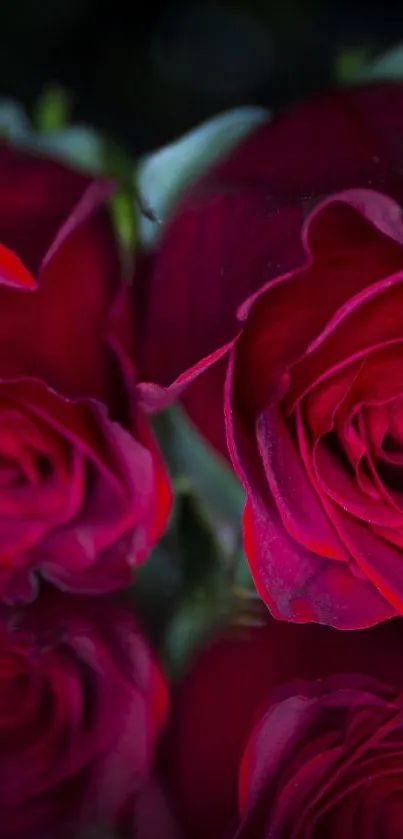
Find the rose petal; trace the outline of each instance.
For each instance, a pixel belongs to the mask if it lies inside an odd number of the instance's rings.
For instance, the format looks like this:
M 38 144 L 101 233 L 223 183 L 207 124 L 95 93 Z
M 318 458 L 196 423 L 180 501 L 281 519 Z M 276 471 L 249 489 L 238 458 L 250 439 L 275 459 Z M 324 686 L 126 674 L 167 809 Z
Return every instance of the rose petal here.
M 95 397 L 111 404 L 113 394 L 118 392 L 119 379 L 107 342 L 107 325 L 110 308 L 116 294 L 120 273 L 117 250 L 108 216 L 100 204 L 110 190 L 108 185 L 90 199 L 91 214 L 80 224 L 80 206 L 76 207 L 75 225 L 44 264 L 38 288 L 29 294 L 3 287 L 0 291 L 2 316 L 0 377 L 4 379 L 14 379 L 22 376 L 40 379 L 59 393 L 71 397 Z M 87 195 L 81 199 L 87 203 Z
M 41 262 L 63 222 L 70 216 L 81 197 L 91 183 L 91 179 L 86 176 L 39 155 L 26 152 L 3 142 L 0 145 L 0 241 L 20 257 L 33 276 L 37 276 Z
M 393 615 L 394 611 L 370 584 L 352 574 L 348 566 L 343 562 L 317 555 L 291 537 L 283 525 L 273 497 L 266 487 L 258 454 L 235 412 L 231 408 L 232 373 L 234 360 L 234 355 L 230 361 L 226 384 L 225 408 L 229 450 L 234 467 L 244 486 L 247 496 L 243 525 L 244 545 L 249 565 L 258 591 L 275 617 L 302 622 L 313 620 L 342 628 L 355 628 L 369 626 Z
M 149 277 L 143 322 L 143 344 L 145 351 L 143 378 L 167 385 L 183 371 L 230 339 L 234 335 L 236 309 L 249 295 L 268 281 L 301 265 L 304 257 L 299 233 L 307 210 L 325 196 L 343 189 L 371 186 L 385 191 L 398 200 L 402 200 L 401 150 L 395 138 L 401 133 L 401 85 L 379 85 L 320 95 L 259 128 L 222 162 L 196 184 L 167 227 Z M 172 315 L 166 318 L 167 307 Z
M 337 195 L 332 203 L 327 203 L 315 213 L 307 226 L 307 235 L 319 240 L 309 254 L 307 267 L 269 283 L 257 297 L 249 310 L 244 309 L 247 319 L 238 351 L 238 389 L 247 388 L 252 391 L 252 411 L 282 397 L 284 388 L 283 379 L 285 373 L 292 365 L 297 365 L 291 376 L 287 405 L 293 406 L 304 391 L 339 362 L 341 346 L 343 361 L 356 355 L 364 347 L 368 349 L 380 342 L 399 338 L 401 331 L 401 323 L 394 329 L 389 322 L 386 334 L 383 325 L 387 315 L 374 318 L 374 307 L 383 305 L 386 313 L 391 309 L 389 298 L 392 293 L 396 296 L 396 289 L 391 288 L 390 274 L 394 275 L 395 284 L 399 284 L 403 275 L 396 272 L 403 267 L 403 247 L 385 236 L 347 204 L 337 203 Z M 343 338 L 341 332 L 344 322 L 337 328 L 337 340 L 332 328 L 325 342 L 322 336 L 330 329 L 329 322 L 345 306 L 347 314 L 352 307 L 355 295 L 360 304 L 357 314 L 360 319 L 360 330 L 358 335 L 356 321 L 351 328 L 351 338 Z M 322 226 L 332 231 L 332 248 L 327 249 L 326 235 L 322 236 Z M 326 276 L 327 295 L 320 293 Z M 246 393 L 239 398 L 247 401 Z M 320 232 L 316 233 L 315 226 L 320 226 Z M 261 358 L 266 361 L 262 370 Z M 316 306 L 310 305 L 315 298 Z M 288 305 L 291 298 L 294 306 Z
M 263 412 L 257 420 L 256 431 L 256 439 L 269 488 L 284 526 L 291 537 L 322 558 L 348 561 L 348 555 L 324 512 L 319 500 L 304 470 L 297 446 L 293 440 L 277 408 L 270 408 Z

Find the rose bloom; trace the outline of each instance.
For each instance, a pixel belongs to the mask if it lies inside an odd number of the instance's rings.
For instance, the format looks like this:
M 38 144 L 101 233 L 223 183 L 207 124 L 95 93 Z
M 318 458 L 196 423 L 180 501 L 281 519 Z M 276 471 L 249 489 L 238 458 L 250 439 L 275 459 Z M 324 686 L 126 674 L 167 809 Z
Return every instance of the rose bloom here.
M 295 626 L 270 619 L 266 626 L 234 628 L 213 639 L 196 658 L 173 699 L 172 719 L 164 747 L 164 763 L 171 799 L 181 823 L 184 836 L 194 839 L 317 839 L 397 839 L 403 835 L 403 732 L 402 661 L 403 625 L 400 618 L 358 633 L 345 633 L 316 625 Z
M 106 204 L 112 185 L 85 177 L 59 165 L 3 146 L 0 150 L 0 370 L 0 598 L 9 603 L 32 598 L 36 592 L 38 574 L 64 588 L 82 592 L 111 590 L 129 582 L 132 566 L 144 558 L 165 527 L 170 505 L 170 491 L 164 467 L 149 428 L 136 402 L 133 373 L 127 359 L 128 316 L 125 309 L 120 255 Z
M 233 466 L 245 489 L 244 544 L 257 589 L 275 617 L 301 622 L 316 621 L 343 628 L 363 628 L 403 612 L 403 188 L 403 85 L 393 84 L 322 94 L 259 128 L 237 149 L 193 188 L 170 222 L 149 271 L 144 332 L 143 377 L 177 393 L 186 382 L 192 382 L 183 399 L 191 417 L 220 451 L 227 445 Z M 159 395 L 144 388 L 145 398 L 158 404 Z M 175 307 L 167 306 L 167 297 L 176 301 Z
M 167 699 L 165 681 L 144 638 L 130 613 L 122 607 L 97 599 L 70 596 L 48 591 L 24 609 L 3 606 L 0 610 L 0 774 L 1 838 L 12 839 L 23 836 L 39 839 L 56 836 L 85 837 L 84 829 L 119 824 L 151 770 L 154 745 L 165 716 Z

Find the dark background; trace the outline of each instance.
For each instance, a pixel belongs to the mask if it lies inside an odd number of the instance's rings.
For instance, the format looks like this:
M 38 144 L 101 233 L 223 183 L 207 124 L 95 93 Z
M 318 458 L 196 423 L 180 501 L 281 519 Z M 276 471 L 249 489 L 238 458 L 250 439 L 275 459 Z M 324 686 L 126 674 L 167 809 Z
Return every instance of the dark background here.
M 372 4 L 352 0 L 240 0 L 236 2 L 192 0 L 141 0 L 137 5 L 130 0 L 3 0 L 0 6 L 0 95 L 21 100 L 30 110 L 45 84 L 58 82 L 71 90 L 74 119 L 96 125 L 134 155 L 163 144 L 207 117 L 240 104 L 260 104 L 277 108 L 306 93 L 331 83 L 337 58 L 342 50 L 364 49 L 372 55 L 403 38 L 403 4 L 386 0 Z

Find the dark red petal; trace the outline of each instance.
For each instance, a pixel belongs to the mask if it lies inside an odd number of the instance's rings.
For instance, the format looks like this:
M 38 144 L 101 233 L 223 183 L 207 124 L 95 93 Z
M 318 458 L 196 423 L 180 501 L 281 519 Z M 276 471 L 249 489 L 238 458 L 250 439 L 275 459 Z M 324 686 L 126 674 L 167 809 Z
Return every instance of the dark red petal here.
M 305 232 L 309 249 L 305 268 L 270 282 L 258 296 L 244 306 L 242 314 L 246 321 L 237 352 L 236 386 L 240 402 L 248 404 L 248 411 L 258 410 L 283 396 L 288 383 L 284 378 L 290 367 L 297 365 L 291 372 L 290 392 L 286 395 L 286 405 L 291 404 L 315 381 L 347 357 L 353 356 L 363 346 L 367 348 L 399 336 L 401 329 L 400 307 L 394 310 L 393 319 L 399 322 L 395 329 L 388 319 L 391 307 L 390 297 L 400 293 L 391 287 L 390 276 L 394 274 L 394 285 L 399 286 L 402 275 L 403 246 L 383 233 L 355 209 L 358 191 L 350 191 L 338 202 L 337 197 L 318 207 L 307 222 Z M 376 194 L 362 192 L 364 209 L 376 219 L 379 211 Z M 391 200 L 379 195 L 380 203 L 386 202 L 391 214 L 398 208 Z M 384 299 L 384 317 L 374 317 L 374 308 L 381 306 Z M 327 247 L 327 230 L 331 231 L 331 248 Z M 349 327 L 352 323 L 348 338 L 340 334 Z M 357 318 L 361 326 L 357 330 Z
M 262 413 L 256 422 L 256 439 L 268 486 L 283 524 L 289 535 L 296 541 L 320 557 L 331 559 L 347 561 L 349 556 L 324 511 L 319 498 L 309 481 L 298 448 L 298 442 L 294 440 L 281 415 L 278 408 L 269 408 Z
M 273 278 L 299 266 L 303 260 L 300 232 L 306 214 L 319 201 L 329 194 L 354 187 L 381 189 L 401 201 L 403 197 L 403 181 L 401 175 L 402 152 L 395 138 L 402 133 L 401 107 L 403 88 L 399 84 L 364 87 L 319 95 L 259 128 L 193 187 L 167 227 L 149 275 L 147 292 L 143 295 L 144 315 L 142 334 L 144 366 L 141 377 L 167 385 L 186 369 L 234 336 L 236 309 L 251 293 Z
M 330 503 L 328 510 L 333 522 L 356 564 L 361 576 L 368 580 L 368 584 L 372 584 L 375 592 L 387 600 L 390 608 L 395 610 L 395 614 L 403 615 L 403 583 L 401 571 L 401 549 L 377 534 L 376 529 L 349 515 L 337 505 Z
M 149 782 L 144 785 L 136 796 L 133 806 L 134 813 L 132 829 L 124 833 L 125 839 L 182 839 L 182 835 L 173 813 L 169 799 L 155 778 L 151 778 Z
M 115 381 L 120 382 L 108 343 L 108 318 L 120 283 L 120 268 L 117 247 L 108 215 L 102 205 L 110 189 L 109 185 L 96 185 L 90 187 L 68 223 L 69 231 L 62 235 L 45 261 L 37 289 L 28 293 L 4 287 L 0 289 L 1 317 L 1 351 L 0 378 L 12 379 L 23 376 L 39 379 L 61 394 L 70 397 L 94 397 L 111 404 L 115 392 L 120 393 Z
M 341 189 L 363 187 L 384 190 L 401 202 L 403 194 L 401 175 L 401 151 L 394 141 L 399 129 L 402 87 L 398 85 L 380 85 L 318 96 L 270 123 L 259 128 L 193 188 L 168 225 L 154 261 L 148 261 L 147 276 L 139 276 L 137 307 L 140 314 L 139 347 L 141 354 L 141 378 L 167 385 L 188 367 L 232 337 L 236 330 L 235 309 L 249 294 L 277 276 L 302 264 L 304 257 L 300 233 L 306 214 L 324 197 Z M 193 388 L 190 411 L 195 423 L 223 449 L 220 408 L 212 405 L 208 419 L 204 396 L 210 384 Z M 374 103 L 383 117 L 380 124 L 374 122 Z
M 364 794 L 370 768 L 366 766 L 366 754 L 384 746 L 390 733 L 398 733 L 401 725 L 402 711 L 399 701 L 393 707 L 393 692 L 381 684 L 364 676 L 348 677 L 344 675 L 314 683 L 290 685 L 280 692 L 279 701 L 273 701 L 259 721 L 249 741 L 241 772 L 241 812 L 250 812 L 252 823 L 256 823 L 256 810 L 262 810 L 274 839 L 314 835 L 314 825 L 321 821 L 321 816 L 348 797 L 350 791 L 358 794 L 360 789 Z M 387 754 L 372 767 L 373 773 L 382 775 L 382 764 L 388 764 Z M 331 819 L 327 822 L 329 839 L 337 838 Z M 348 770 L 355 764 L 356 771 L 351 774 Z
M 260 189 L 257 196 L 254 191 L 231 191 L 230 197 L 220 186 L 212 199 L 208 194 L 196 198 L 196 207 L 186 205 L 176 218 L 168 224 L 160 249 L 156 254 L 150 270 L 140 342 L 143 363 L 140 367 L 141 378 L 168 386 L 185 371 L 235 337 L 239 328 L 236 315 L 238 306 L 255 288 L 254 278 L 259 275 L 259 286 L 266 281 L 265 265 L 270 258 L 270 241 L 267 236 L 267 225 L 264 190 Z M 249 236 L 243 226 L 244 216 L 248 216 Z
M 188 414 L 205 437 L 216 450 L 227 459 L 229 457 L 226 437 L 223 407 L 225 373 L 228 361 L 225 355 L 221 360 L 217 362 L 189 386 L 184 393 L 182 398 L 183 404 Z
M 29 597 L 31 589 L 26 582 L 33 568 L 64 588 L 82 592 L 106 592 L 130 583 L 133 565 L 143 561 L 165 528 L 171 507 L 171 488 L 161 456 L 144 417 L 138 412 L 133 436 L 105 415 L 105 411 L 94 403 L 72 403 L 62 399 L 38 383 L 21 381 L 2 385 L 2 397 L 15 401 L 41 424 L 46 424 L 51 440 L 56 431 L 82 462 L 81 482 L 76 491 L 81 491 L 80 504 L 74 509 L 73 500 L 67 497 L 65 507 L 58 511 L 58 527 L 53 527 L 53 520 L 43 515 L 31 525 L 36 529 L 28 546 L 23 540 L 24 528 L 6 520 L 16 544 L 14 561 L 0 582 L 0 592 L 7 601 Z M 0 541 L 5 541 L 6 533 L 0 534 Z
M 258 592 L 276 618 L 304 623 L 313 621 L 342 629 L 359 629 L 371 626 L 396 615 L 396 607 L 388 602 L 388 591 L 378 593 L 373 583 L 357 577 L 345 563 L 321 558 L 293 541 L 276 518 L 275 511 L 261 508 L 257 511 L 255 506 L 246 506 L 243 524 L 244 532 L 244 544 L 249 564 Z
M 322 545 L 322 555 L 315 553 L 292 536 L 284 526 L 273 496 L 267 487 L 259 456 L 251 437 L 246 434 L 241 422 L 231 407 L 232 356 L 230 362 L 226 385 L 226 397 L 225 404 L 228 442 L 232 463 L 245 488 L 247 499 L 243 523 L 244 545 L 249 564 L 258 591 L 275 617 L 300 622 L 315 621 L 346 629 L 369 626 L 394 615 L 395 611 L 370 583 L 357 577 L 351 572 L 348 561 L 324 557 L 329 544 Z M 343 540 L 332 537 L 334 545 Z M 332 531 L 330 527 L 327 534 L 328 541 Z M 321 525 L 327 529 L 324 518 Z
M 92 179 L 49 159 L 0 143 L 0 242 L 15 252 L 33 275 L 37 277 L 41 263 L 61 226 L 73 211 L 75 206 L 90 184 Z
M 138 528 L 143 531 L 142 537 L 137 536 L 136 564 L 140 563 L 148 554 L 151 548 L 158 542 L 166 528 L 172 508 L 173 496 L 170 480 L 166 467 L 157 443 L 151 429 L 142 413 L 138 411 L 137 415 L 136 430 L 137 437 L 151 457 L 153 474 L 153 484 L 148 503 L 148 511 L 143 521 L 138 524 Z
M 130 612 L 112 603 L 95 599 L 69 597 L 45 588 L 37 601 L 24 609 L 0 609 L 1 648 L 17 655 L 24 663 L 23 680 L 15 673 L 13 680 L 20 689 L 19 711 L 25 710 L 25 716 L 7 730 L 0 716 L 0 726 L 3 746 L 0 762 L 3 777 L 2 834 L 9 839 L 24 836 L 51 837 L 62 827 L 70 835 L 81 835 L 89 824 L 114 826 L 148 776 L 156 739 L 166 714 L 167 696 L 165 680 Z M 4 692 L 4 680 L 13 677 L 3 667 L 0 676 Z
M 402 623 L 398 620 L 360 632 L 342 632 L 316 625 L 295 626 L 269 619 L 266 626 L 232 628 L 208 645 L 197 657 L 174 696 L 172 718 L 164 750 L 164 763 L 167 781 L 176 807 L 182 818 L 186 836 L 203 839 L 207 836 L 216 839 L 235 835 L 238 814 L 237 799 L 238 776 L 248 739 L 254 727 L 265 712 L 270 694 L 292 680 L 301 679 L 313 680 L 313 691 L 318 689 L 317 681 L 338 673 L 364 674 L 386 682 L 391 681 L 400 691 L 403 675 L 399 663 L 401 655 Z M 351 686 L 352 678 L 346 677 L 347 685 Z M 267 759 L 272 755 L 268 748 Z
M 139 442 L 117 425 L 99 417 L 101 430 L 110 454 L 115 460 L 115 470 L 112 480 L 106 480 L 101 470 L 94 475 L 90 492 L 78 515 L 65 527 L 49 533 L 47 538 L 39 545 L 34 557 L 35 563 L 47 577 L 68 590 L 82 592 L 106 592 L 129 584 L 133 567 L 143 561 L 165 528 L 171 505 L 171 494 L 169 482 L 159 454 L 151 437 L 145 437 Z

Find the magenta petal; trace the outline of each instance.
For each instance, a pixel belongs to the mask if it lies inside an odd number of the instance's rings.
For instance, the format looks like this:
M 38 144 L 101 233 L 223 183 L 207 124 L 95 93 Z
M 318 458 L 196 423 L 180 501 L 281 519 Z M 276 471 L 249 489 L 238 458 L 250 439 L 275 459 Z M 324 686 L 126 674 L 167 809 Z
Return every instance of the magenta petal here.
M 259 405 L 258 393 L 267 405 L 282 398 L 288 388 L 287 403 L 292 405 L 318 380 L 340 364 L 381 343 L 399 340 L 402 328 L 400 307 L 392 302 L 400 294 L 403 264 L 403 245 L 390 239 L 348 204 L 344 194 L 344 204 L 336 196 L 319 207 L 306 223 L 307 237 L 311 226 L 336 224 L 337 235 L 331 259 L 326 250 L 309 250 L 301 268 L 268 283 L 242 313 L 246 319 L 239 345 L 237 361 L 239 388 L 244 389 L 243 400 L 247 401 L 246 392 L 251 389 L 252 404 Z M 336 329 L 337 317 L 344 313 L 340 326 Z M 348 317 L 355 297 L 354 316 Z M 289 371 L 291 375 L 289 386 L 284 380 Z M 375 307 L 381 308 L 378 318 L 374 316 Z M 343 329 L 350 331 L 343 342 Z M 323 293 L 324 276 L 326 280 L 326 294 Z M 355 320 L 359 317 L 359 329 Z
M 332 560 L 325 560 L 308 551 L 290 538 L 276 518 L 273 509 L 257 508 L 256 504 L 249 502 L 245 510 L 244 523 L 244 544 L 251 571 L 259 594 L 268 606 L 274 617 L 303 623 L 313 621 L 342 629 L 359 629 L 374 625 L 396 615 L 396 610 L 381 595 L 372 584 L 354 575 L 346 564 Z
M 120 486 L 113 486 L 100 472 L 93 474 L 92 491 L 76 517 L 63 528 L 51 532 L 32 555 L 32 560 L 47 578 L 68 590 L 91 593 L 112 590 L 129 584 L 133 567 L 143 560 L 164 529 L 170 508 L 171 496 L 168 480 L 158 464 L 156 449 L 148 449 L 116 424 L 104 419 L 104 431 L 111 453 L 115 456 Z
M 348 561 L 348 555 L 332 525 L 326 515 L 318 497 L 308 479 L 298 449 L 277 408 L 270 408 L 263 412 L 257 421 L 256 432 L 257 443 L 271 495 L 272 495 L 284 526 L 290 536 L 298 542 L 320 557 Z
M 243 426 L 232 405 L 232 381 L 235 352 L 231 357 L 226 382 L 225 403 L 227 438 L 232 463 L 245 488 L 247 499 L 243 524 L 244 545 L 247 558 L 258 591 L 275 617 L 300 622 L 314 621 L 345 629 L 358 628 L 373 625 L 394 615 L 395 611 L 373 586 L 352 573 L 347 562 L 319 556 L 295 540 L 285 529 L 273 497 L 266 485 L 265 475 L 253 439 Z
M 365 754 L 383 744 L 391 731 L 399 728 L 401 713 L 398 701 L 395 708 L 388 706 L 391 696 L 386 687 L 366 677 L 336 676 L 319 683 L 298 683 L 280 688 L 278 701 L 274 696 L 265 715 L 261 718 L 251 736 L 244 755 L 241 773 L 241 805 L 245 818 L 237 837 L 249 836 L 248 830 L 265 815 L 264 823 L 274 839 L 284 839 L 289 836 L 313 835 L 315 824 L 325 827 L 322 819 L 330 810 L 342 808 L 346 817 L 350 809 L 345 804 L 351 789 L 356 795 L 365 783 Z M 334 829 L 339 820 L 330 819 L 326 835 L 335 839 L 340 834 Z M 383 776 L 381 767 L 375 766 L 376 787 Z M 351 765 L 357 766 L 357 777 L 348 777 Z M 380 725 L 373 729 L 374 720 L 379 720 Z M 389 759 L 385 756 L 385 771 Z
M 194 382 L 212 366 L 226 356 L 235 342 L 231 341 L 204 358 L 184 373 L 182 374 L 167 387 L 163 387 L 153 382 L 140 382 L 137 387 L 137 391 L 140 405 L 146 411 L 151 412 L 162 409 L 170 405 L 174 400 L 182 395 L 188 386 Z
M 383 497 L 374 498 L 363 492 L 357 482 L 356 475 L 349 474 L 344 464 L 340 463 L 339 459 L 323 442 L 316 444 L 313 454 L 313 467 L 316 473 L 318 486 L 343 510 L 367 523 L 387 527 L 399 526 L 402 522 L 402 512 L 386 502 Z
M 348 515 L 336 505 L 331 505 L 331 516 L 335 526 L 355 561 L 362 574 L 380 595 L 385 597 L 397 614 L 403 614 L 403 581 L 401 571 L 401 550 L 377 534 L 375 530 L 353 517 Z

